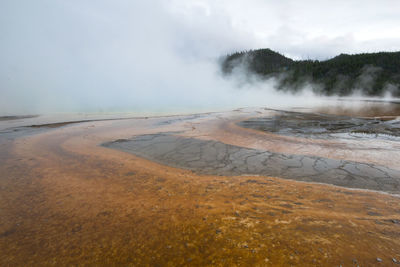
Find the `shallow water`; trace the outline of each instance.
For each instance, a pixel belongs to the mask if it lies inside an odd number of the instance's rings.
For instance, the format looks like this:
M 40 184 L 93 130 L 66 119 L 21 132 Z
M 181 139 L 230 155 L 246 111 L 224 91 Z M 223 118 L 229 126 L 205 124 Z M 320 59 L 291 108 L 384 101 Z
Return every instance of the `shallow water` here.
M 162 133 L 160 134 L 142 135 L 129 139 L 115 141 L 103 144 L 106 147 L 117 149 L 166 165 L 191 170 L 201 174 L 230 176 L 245 175 L 255 175 L 270 176 L 295 180 L 330 184 L 353 188 L 376 190 L 400 194 L 400 171 L 382 166 L 345 160 L 338 160 L 312 156 L 284 154 L 235 146 L 214 141 L 177 136 L 172 133 Z
M 272 154 L 277 166 L 296 164 L 297 156 L 279 157 L 283 155 L 301 155 L 307 158 L 323 158 L 333 162 L 353 162 L 348 171 L 355 174 L 365 171 L 363 166 L 380 166 L 387 169 L 400 170 L 398 158 L 400 148 L 397 141 L 382 139 L 366 140 L 342 138 L 334 135 L 328 139 L 307 138 L 291 135 L 283 135 L 244 128 L 237 125 L 238 121 L 275 116 L 281 112 L 256 108 L 191 116 L 185 115 L 180 116 L 97 121 L 20 128 L 15 124 L 0 133 L 0 266 L 90 265 L 103 266 L 177 266 L 185 265 L 208 266 L 353 266 L 355 259 L 360 266 L 375 266 L 377 256 L 388 266 L 394 258 L 400 259 L 400 202 L 398 196 L 387 194 L 291 180 L 260 175 L 242 175 L 246 173 L 230 169 L 216 175 L 206 171 L 208 166 L 220 168 L 210 149 L 199 154 L 210 156 L 209 161 L 195 160 L 207 166 L 199 166 L 197 172 L 157 163 L 135 155 L 100 145 L 118 140 L 120 144 L 133 140 L 134 153 L 138 153 L 136 140 L 151 137 L 159 137 L 161 133 L 169 132 L 170 142 L 164 148 L 169 152 L 169 146 L 179 144 L 180 152 L 196 156 L 195 151 L 206 144 L 222 147 L 220 157 L 227 157 L 232 149 L 245 154 L 261 151 Z M 375 177 L 372 169 L 364 175 L 366 181 Z M 22 125 L 33 125 L 31 119 L 24 119 Z M 62 122 L 58 119 L 51 121 L 42 119 L 41 123 Z M 140 153 L 151 153 L 141 146 Z M 238 160 L 245 159 L 236 153 Z M 172 152 L 170 158 L 177 160 Z
M 344 138 L 360 137 L 369 138 L 373 141 L 381 138 L 398 141 L 400 137 L 400 120 L 396 118 L 389 119 L 380 117 L 368 118 L 363 118 L 344 116 L 322 114 L 294 112 L 281 111 L 277 115 L 268 117 L 258 118 L 253 118 L 239 122 L 239 126 L 282 135 L 291 135 L 300 137 L 311 138 L 330 139 L 339 137 Z

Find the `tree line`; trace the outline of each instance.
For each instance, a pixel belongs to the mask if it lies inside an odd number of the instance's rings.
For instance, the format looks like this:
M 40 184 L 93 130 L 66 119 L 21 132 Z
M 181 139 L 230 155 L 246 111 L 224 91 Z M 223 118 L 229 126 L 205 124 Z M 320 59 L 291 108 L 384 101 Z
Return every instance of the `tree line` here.
M 269 78 L 273 77 L 277 79 L 277 89 L 292 91 L 298 91 L 308 84 L 317 93 L 325 95 L 339 95 L 344 96 L 359 91 L 366 95 L 373 96 L 381 96 L 389 91 L 393 96 L 400 96 L 400 52 L 386 52 L 354 54 L 356 55 L 341 54 L 328 60 L 321 61 L 317 60 L 293 60 L 269 49 L 261 49 L 238 52 L 226 56 L 222 59 L 221 64 L 222 71 L 226 75 L 233 75 L 239 66 L 250 72 L 258 75 L 263 78 Z

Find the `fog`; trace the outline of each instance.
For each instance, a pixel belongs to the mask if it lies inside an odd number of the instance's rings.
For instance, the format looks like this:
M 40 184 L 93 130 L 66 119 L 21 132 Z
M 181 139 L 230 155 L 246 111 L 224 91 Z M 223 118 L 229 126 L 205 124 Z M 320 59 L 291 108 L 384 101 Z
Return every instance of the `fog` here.
M 291 96 L 273 90 L 274 80 L 242 84 L 243 75 L 239 75 L 234 79 L 226 79 L 220 75 L 217 61 L 220 56 L 233 51 L 251 48 L 277 46 L 273 34 L 268 39 L 258 38 L 257 33 L 238 25 L 232 11 L 209 1 L 165 1 L 161 0 L 141 1 L 118 0 L 114 1 L 52 1 L 4 0 L 0 4 L 0 115 L 29 114 L 64 112 L 160 111 L 232 108 L 246 106 L 265 106 L 276 107 L 294 105 L 308 105 L 322 100 L 305 91 L 301 95 Z M 251 1 L 251 7 L 256 8 L 259 1 Z M 286 32 L 284 38 L 294 36 Z

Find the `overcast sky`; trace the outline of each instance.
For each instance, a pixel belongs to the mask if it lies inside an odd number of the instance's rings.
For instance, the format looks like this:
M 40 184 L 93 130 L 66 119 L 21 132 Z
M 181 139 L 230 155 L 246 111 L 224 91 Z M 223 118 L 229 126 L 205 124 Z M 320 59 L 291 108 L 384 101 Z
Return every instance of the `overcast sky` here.
M 231 85 L 216 77 L 217 68 L 211 61 L 221 55 L 234 51 L 268 47 L 296 59 L 304 58 L 325 59 L 341 53 L 351 53 L 400 50 L 400 0 L 373 1 L 369 0 L 338 1 L 316 0 L 295 1 L 289 0 L 274 1 L 260 0 L 153 0 L 140 1 L 116 0 L 111 1 L 99 0 L 1 0 L 0 8 L 0 113 L 80 110 L 83 106 L 89 109 L 128 108 L 152 105 L 176 106 L 183 102 L 191 104 L 219 103 L 237 101 L 224 96 Z M 210 93 L 215 93 L 217 86 L 222 93 L 212 98 Z

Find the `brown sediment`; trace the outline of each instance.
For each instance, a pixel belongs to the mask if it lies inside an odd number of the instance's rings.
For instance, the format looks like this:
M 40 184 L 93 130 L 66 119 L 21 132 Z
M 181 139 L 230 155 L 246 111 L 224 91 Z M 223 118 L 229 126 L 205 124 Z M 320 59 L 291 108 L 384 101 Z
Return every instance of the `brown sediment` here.
M 0 116 L 0 121 L 16 120 L 21 119 L 34 118 L 39 116 L 37 115 L 23 115 L 19 116 Z
M 76 121 L 64 122 L 54 123 L 42 124 L 32 125 L 28 127 L 39 128 L 56 128 L 72 124 L 74 124 L 86 122 L 90 122 L 92 120 L 80 120 L 82 121 Z
M 96 119 L 88 120 L 80 120 L 74 121 L 60 122 L 50 123 L 40 124 L 36 124 L 28 126 L 28 127 L 37 128 L 57 128 L 65 126 L 72 124 L 76 124 L 88 122 L 101 121 L 118 120 L 122 120 L 127 118 L 117 118 L 115 119 L 100 119 L 94 120 Z M 128 117 L 127 119 L 129 119 Z
M 103 144 L 103 146 L 117 149 L 169 166 L 191 170 L 199 174 L 220 175 L 224 176 L 255 175 L 270 176 L 301 181 L 324 183 L 346 187 L 382 191 L 396 194 L 400 194 L 400 171 L 382 166 L 346 160 L 338 160 L 313 156 L 276 153 L 258 149 L 251 149 L 215 141 L 179 136 L 173 133 L 159 133 L 155 134 L 140 135 L 130 139 L 117 140 Z
M 220 141 L 224 143 L 257 149 L 263 149 L 271 152 L 315 156 L 340 160 L 348 160 L 387 166 L 395 169 L 400 170 L 400 163 L 398 159 L 400 148 L 400 143 L 395 141 L 377 140 L 350 140 L 352 141 L 337 139 L 313 139 L 295 136 L 286 136 L 268 132 L 264 132 L 252 129 L 244 128 L 237 125 L 238 122 L 254 117 L 254 116 L 244 117 L 232 121 L 226 120 L 219 123 L 210 123 L 203 127 L 198 127 L 194 133 L 189 136 L 200 138 Z
M 400 102 L 378 102 L 370 101 L 358 102 L 354 101 L 354 105 L 352 105 L 350 100 L 346 105 L 345 102 L 339 105 L 320 107 L 313 109 L 314 112 L 329 114 L 349 116 L 362 117 L 383 117 L 392 118 L 400 116 Z
M 182 135 L 211 137 L 223 131 L 221 121 L 232 123 L 228 116 L 222 116 L 217 127 L 204 130 L 213 123 L 209 118 L 192 121 L 180 121 L 172 125 L 162 124 L 162 119 L 134 120 L 83 123 L 4 143 L 0 155 L 0 251 L 0 266 L 82 265 L 167 266 L 187 265 L 202 266 L 320 266 L 353 265 L 355 261 L 361 266 L 375 265 L 377 256 L 383 260 L 382 265 L 390 265 L 393 258 L 400 259 L 400 202 L 398 197 L 371 192 L 352 190 L 325 185 L 310 184 L 268 177 L 197 175 L 189 171 L 165 166 L 122 152 L 98 146 L 106 141 L 129 138 L 133 135 L 149 134 L 165 131 L 182 131 Z

